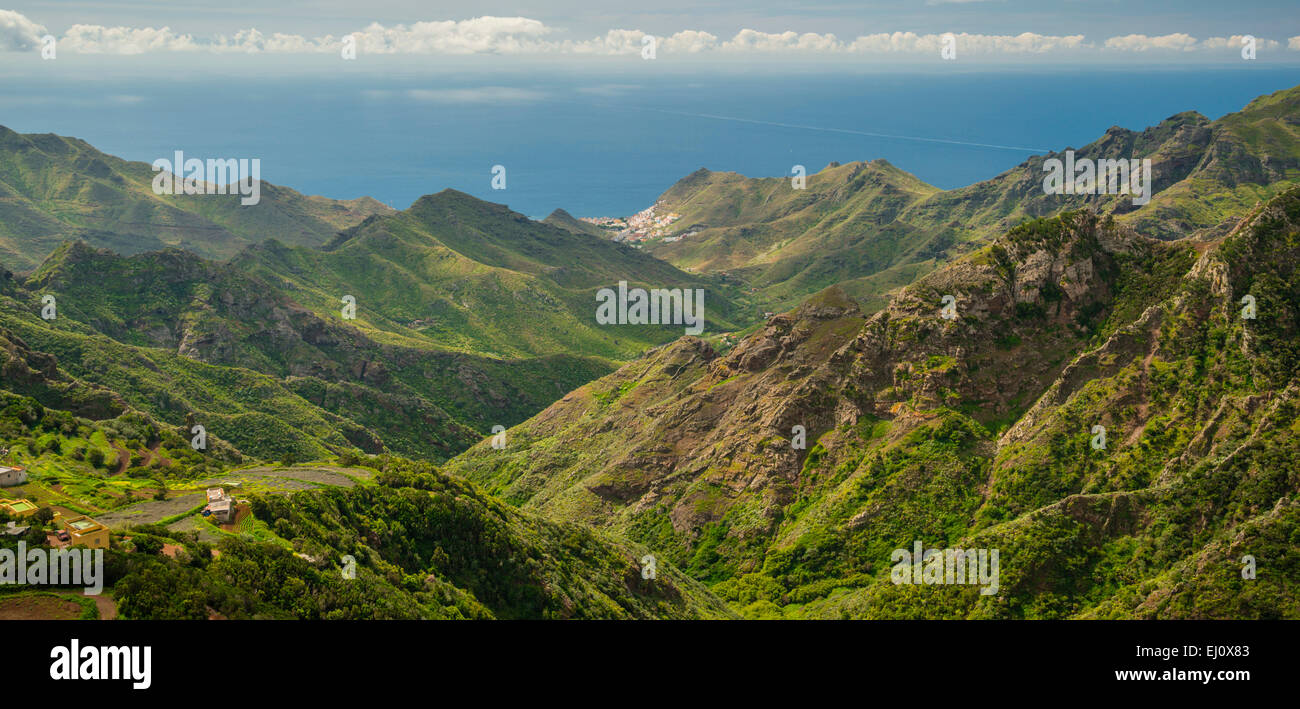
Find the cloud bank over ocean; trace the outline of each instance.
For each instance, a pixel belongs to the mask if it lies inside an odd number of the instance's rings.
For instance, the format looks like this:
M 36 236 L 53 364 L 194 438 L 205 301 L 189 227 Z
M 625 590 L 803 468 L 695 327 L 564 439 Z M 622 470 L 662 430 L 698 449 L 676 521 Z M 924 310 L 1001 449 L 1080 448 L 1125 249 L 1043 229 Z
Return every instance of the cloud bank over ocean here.
M 134 55 L 156 52 L 303 54 L 339 52 L 347 36 L 354 40 L 358 53 L 382 55 L 635 55 L 641 53 L 647 37 L 655 37 L 656 52 L 668 55 L 733 55 L 782 53 L 796 55 L 938 55 L 947 33 L 884 32 L 842 38 L 832 33 L 766 32 L 744 28 L 729 37 L 687 28 L 670 34 L 654 34 L 635 29 L 612 29 L 590 39 L 565 37 L 565 31 L 532 18 L 486 16 L 462 20 L 429 21 L 386 25 L 375 22 L 351 32 L 316 36 L 282 32 L 265 33 L 255 28 L 204 37 L 167 28 L 74 24 L 58 37 L 41 24 L 16 11 L 0 10 L 0 51 L 17 52 L 37 50 L 46 36 L 54 37 L 60 53 Z M 1243 45 L 1243 35 L 1198 38 L 1184 33 L 1160 35 L 1131 34 L 1101 38 L 1082 34 L 1052 35 L 1027 32 L 1005 35 L 956 32 L 950 34 L 961 53 L 976 56 L 1039 56 L 1063 51 L 1074 56 L 1150 53 L 1192 54 L 1237 53 Z M 1261 53 L 1276 51 L 1300 57 L 1299 36 L 1276 39 L 1257 37 L 1256 46 Z

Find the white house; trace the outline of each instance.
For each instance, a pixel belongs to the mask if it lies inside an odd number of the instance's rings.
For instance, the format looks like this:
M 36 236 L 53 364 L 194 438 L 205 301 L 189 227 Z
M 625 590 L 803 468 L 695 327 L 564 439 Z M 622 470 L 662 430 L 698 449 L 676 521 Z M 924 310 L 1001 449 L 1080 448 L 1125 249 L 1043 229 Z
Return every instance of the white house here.
M 208 502 L 206 508 L 216 520 L 222 523 L 228 523 L 233 522 L 236 516 L 236 501 L 228 495 L 222 487 L 207 489 L 206 493 Z
M 0 487 L 5 487 L 19 485 L 27 482 L 28 478 L 26 471 L 24 469 L 4 466 L 0 466 Z

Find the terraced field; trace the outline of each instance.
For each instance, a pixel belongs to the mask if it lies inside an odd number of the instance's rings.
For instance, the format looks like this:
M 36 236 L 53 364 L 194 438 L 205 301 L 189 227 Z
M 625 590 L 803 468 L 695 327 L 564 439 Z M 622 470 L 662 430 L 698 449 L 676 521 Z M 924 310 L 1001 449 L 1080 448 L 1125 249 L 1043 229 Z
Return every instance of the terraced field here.
M 316 465 L 287 467 L 261 466 L 231 471 L 225 475 L 198 481 L 194 492 L 169 499 L 143 502 L 96 516 L 99 521 L 112 529 L 122 529 L 133 525 L 161 523 L 171 519 L 170 528 L 199 530 L 201 537 L 213 537 L 209 527 L 189 518 L 177 520 L 173 518 L 202 506 L 205 500 L 202 489 L 221 485 L 236 497 L 248 494 L 281 494 L 318 488 L 322 486 L 353 487 L 360 481 L 370 480 L 375 475 L 372 470 L 334 466 Z

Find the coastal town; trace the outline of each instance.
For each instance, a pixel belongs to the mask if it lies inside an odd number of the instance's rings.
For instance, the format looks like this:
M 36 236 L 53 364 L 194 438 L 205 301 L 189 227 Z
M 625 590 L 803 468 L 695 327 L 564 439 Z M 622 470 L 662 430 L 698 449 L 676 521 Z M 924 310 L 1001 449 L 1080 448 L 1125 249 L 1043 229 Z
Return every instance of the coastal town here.
M 683 216 L 676 212 L 661 213 L 663 206 L 662 201 L 655 204 L 629 217 L 624 218 L 608 217 L 585 217 L 580 220 L 613 232 L 612 240 L 639 246 L 645 241 L 659 240 L 665 243 L 671 243 L 689 236 L 695 232 L 671 235 L 671 226 Z

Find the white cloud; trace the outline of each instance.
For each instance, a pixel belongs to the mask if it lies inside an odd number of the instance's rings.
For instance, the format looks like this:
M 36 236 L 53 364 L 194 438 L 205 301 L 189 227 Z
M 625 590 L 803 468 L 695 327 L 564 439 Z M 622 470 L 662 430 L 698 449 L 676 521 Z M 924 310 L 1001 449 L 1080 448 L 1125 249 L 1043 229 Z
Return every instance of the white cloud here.
M 139 54 L 152 51 L 190 51 L 203 49 L 189 34 L 178 35 L 167 27 L 157 28 L 108 27 L 78 24 L 72 26 L 58 42 L 58 50 L 87 54 Z
M 274 33 L 268 38 L 255 28 L 238 31 L 233 38 L 221 37 L 210 47 L 215 51 L 224 51 L 254 53 L 266 52 L 273 53 L 309 53 L 327 51 L 337 51 L 337 47 L 342 40 L 335 40 L 331 35 L 311 41 L 299 35 Z
M 1087 47 L 1083 35 L 1057 36 L 1035 34 L 1026 32 L 1019 35 L 985 35 L 962 33 L 953 33 L 957 51 L 960 55 L 968 52 L 976 54 L 997 53 L 1017 54 L 1075 50 Z M 869 35 L 856 38 L 850 46 L 851 51 L 869 53 L 938 53 L 942 46 L 944 34 L 932 34 L 920 35 L 910 32 L 895 32 Z
M 974 50 L 978 52 L 1041 53 L 1059 50 L 1074 50 L 1086 47 L 1083 35 L 1053 36 L 1025 32 L 1018 35 L 1010 36 L 958 35 L 958 47 L 963 43 L 963 37 L 967 37 Z
M 1201 40 L 1182 33 L 1161 36 L 1150 36 L 1134 34 L 1110 38 L 1105 43 L 1105 49 L 1142 52 L 1149 51 L 1205 51 L 1238 50 L 1242 48 L 1245 35 L 1233 35 L 1229 37 L 1211 37 Z M 1282 47 L 1281 43 L 1275 40 L 1256 37 L 1256 50 L 1270 50 Z M 1300 46 L 1292 45 L 1291 49 L 1300 49 Z
M 0 51 L 29 51 L 39 46 L 40 38 L 47 34 L 47 30 L 44 26 L 34 23 L 22 14 L 8 10 L 0 10 Z
M 462 21 L 417 22 L 409 26 L 399 25 L 389 28 L 375 23 L 354 34 L 360 53 L 395 54 L 435 54 L 522 53 L 548 50 L 548 43 L 540 38 L 553 30 L 539 21 L 521 17 L 507 18 L 486 16 Z
M 1139 34 L 1133 34 L 1108 38 L 1103 46 L 1108 49 L 1145 52 L 1151 50 L 1166 50 L 1191 51 L 1197 48 L 1198 42 L 1195 38 L 1183 33 L 1177 33 L 1161 36 L 1150 36 Z
M 1230 37 L 1212 37 L 1201 41 L 1201 48 L 1212 50 L 1228 49 L 1239 51 L 1243 46 L 1243 40 L 1247 35 L 1234 35 Z M 1275 40 L 1260 38 L 1256 38 L 1256 49 L 1261 50 L 1272 50 L 1280 48 L 1282 44 Z
M 612 29 L 603 36 L 586 41 L 572 42 L 564 42 L 551 46 L 551 50 L 565 51 L 581 54 L 632 54 L 641 52 L 643 45 L 643 39 L 648 34 L 638 30 Z
M 692 30 L 684 30 L 676 33 L 664 39 L 661 45 L 666 52 L 687 54 L 696 53 L 713 49 L 717 47 L 719 41 L 717 36 L 707 32 Z
M 722 44 L 721 48 L 728 51 L 813 51 L 826 52 L 843 51 L 844 45 L 832 34 L 805 33 L 801 34 L 790 31 L 778 34 L 761 32 L 744 28 L 730 40 Z

